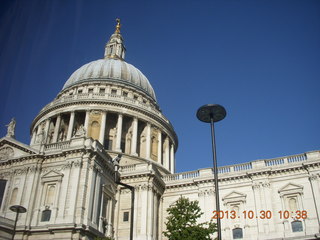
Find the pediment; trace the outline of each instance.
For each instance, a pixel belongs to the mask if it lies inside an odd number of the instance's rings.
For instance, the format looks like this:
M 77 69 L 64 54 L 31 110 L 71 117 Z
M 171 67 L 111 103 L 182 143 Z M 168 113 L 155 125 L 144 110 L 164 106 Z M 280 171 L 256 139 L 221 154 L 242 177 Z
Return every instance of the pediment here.
M 236 202 L 245 202 L 246 200 L 246 194 L 241 193 L 236 191 L 232 191 L 232 192 L 224 196 L 222 199 L 224 201 L 224 205 L 225 204 Z
M 279 195 L 295 194 L 302 194 L 303 192 L 303 186 L 297 184 L 291 183 L 286 184 L 285 186 L 278 190 L 278 192 L 281 194 Z
M 41 176 L 41 181 L 43 182 L 58 181 L 62 181 L 63 176 L 64 176 L 63 174 L 53 170 L 50 171 Z
M 0 162 L 8 161 L 8 160 L 21 157 L 37 154 L 37 151 L 29 146 L 18 141 L 12 138 L 6 137 L 0 139 Z
M 107 194 L 108 195 L 114 196 L 115 195 L 117 190 L 115 186 L 112 184 L 105 184 L 103 189 Z

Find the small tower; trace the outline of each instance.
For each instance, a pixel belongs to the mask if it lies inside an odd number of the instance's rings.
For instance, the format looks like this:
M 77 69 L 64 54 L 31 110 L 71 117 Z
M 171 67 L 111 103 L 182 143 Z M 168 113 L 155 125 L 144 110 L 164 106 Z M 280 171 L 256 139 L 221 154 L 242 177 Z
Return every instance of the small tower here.
M 121 34 L 120 33 L 121 24 L 120 23 L 120 19 L 116 19 L 117 23 L 115 31 L 111 36 L 105 47 L 105 51 L 104 58 L 112 58 L 117 59 L 124 60 L 125 54 L 126 49 L 123 43 L 123 39 Z

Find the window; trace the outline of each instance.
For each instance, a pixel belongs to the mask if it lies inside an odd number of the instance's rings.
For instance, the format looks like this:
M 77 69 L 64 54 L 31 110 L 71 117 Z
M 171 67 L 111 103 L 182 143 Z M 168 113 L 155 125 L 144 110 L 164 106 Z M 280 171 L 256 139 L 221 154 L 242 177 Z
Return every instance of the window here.
M 88 93 L 93 93 L 93 88 L 89 88 L 88 91 Z
M 43 211 L 41 217 L 41 221 L 45 222 L 43 221 L 49 221 L 51 216 L 51 210 L 49 209 L 47 209 Z
M 1 204 L 3 199 L 6 185 L 7 181 L 2 179 L 0 181 L 0 207 L 1 209 Z
M 117 90 L 115 89 L 111 89 L 111 93 L 112 95 L 116 95 L 117 94 Z
M 134 95 L 134 99 L 137 100 L 138 100 L 138 96 L 136 95 Z
M 127 211 L 125 212 L 123 212 L 123 222 L 128 222 L 129 220 L 129 212 Z
M 84 91 L 81 89 L 80 89 L 78 90 L 78 94 L 80 94 Z
M 128 97 L 128 92 L 125 92 L 124 90 L 123 95 L 124 97 Z
M 295 232 L 302 232 L 303 230 L 302 222 L 300 221 L 294 221 L 291 223 L 292 229 L 292 231 Z
M 242 239 L 243 237 L 243 235 L 242 228 L 236 228 L 232 230 L 233 234 L 233 239 Z
M 100 88 L 99 91 L 99 93 L 105 93 L 105 88 Z

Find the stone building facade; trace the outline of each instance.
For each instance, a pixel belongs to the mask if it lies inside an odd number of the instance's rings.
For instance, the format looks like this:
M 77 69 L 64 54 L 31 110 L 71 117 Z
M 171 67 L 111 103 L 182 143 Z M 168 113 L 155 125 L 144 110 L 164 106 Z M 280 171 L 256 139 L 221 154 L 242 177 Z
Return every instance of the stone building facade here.
M 166 239 L 162 233 L 165 229 L 166 209 L 182 195 L 198 202 L 204 212 L 201 221 L 209 221 L 212 217 L 215 204 L 212 169 L 201 169 L 193 172 L 175 173 L 175 155 L 178 145 L 178 139 L 170 122 L 162 113 L 158 105 L 154 91 L 147 78 L 134 66 L 124 61 L 125 50 L 119 21 L 105 48 L 105 57 L 82 66 L 72 74 L 54 100 L 43 108 L 31 123 L 31 140 L 29 146 L 14 139 L 14 124 L 5 137 L 0 139 L 0 205 L 0 234 L 3 239 L 10 239 L 15 214 L 9 210 L 9 206 L 18 204 L 26 208 L 27 212 L 20 215 L 17 225 L 16 239 L 92 239 L 105 236 L 113 237 L 118 240 L 128 239 L 130 227 L 131 191 L 115 183 L 112 159 L 121 153 L 120 169 L 121 181 L 135 188 L 134 240 Z M 219 168 L 220 201 L 224 215 L 222 219 L 222 227 L 223 239 L 315 239 L 319 238 L 320 188 L 320 151 L 315 151 L 297 155 L 257 161 Z

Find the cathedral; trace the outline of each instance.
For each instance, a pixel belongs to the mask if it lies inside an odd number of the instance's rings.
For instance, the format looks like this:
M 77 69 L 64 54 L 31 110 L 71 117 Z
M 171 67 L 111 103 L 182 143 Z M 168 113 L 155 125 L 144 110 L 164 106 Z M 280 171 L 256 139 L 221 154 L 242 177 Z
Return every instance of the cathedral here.
M 162 234 L 166 229 L 167 208 L 181 196 L 198 201 L 203 213 L 199 222 L 210 221 L 214 216 L 215 199 L 213 173 L 211 168 L 179 173 L 175 172 L 175 155 L 178 145 L 178 138 L 169 120 L 163 115 L 157 102 L 156 95 L 149 81 L 140 70 L 125 61 L 126 48 L 120 30 L 120 20 L 105 47 L 104 58 L 84 64 L 71 75 L 53 101 L 42 108 L 31 124 L 30 132 L 31 138 L 29 146 L 15 139 L 15 118 L 8 125 L 7 135 L 0 138 L 0 239 L 11 239 L 14 233 L 14 239 L 33 240 L 47 239 L 62 240 L 90 240 L 107 237 L 118 240 L 128 240 L 131 233 L 134 240 L 157 240 L 168 239 Z M 248 240 L 285 239 L 320 239 L 320 151 L 312 151 L 295 155 L 260 160 L 218 168 L 219 176 L 222 240 L 240 239 Z M 11 205 L 21 205 L 26 209 L 26 213 L 20 213 L 14 232 L 16 213 L 10 210 Z

